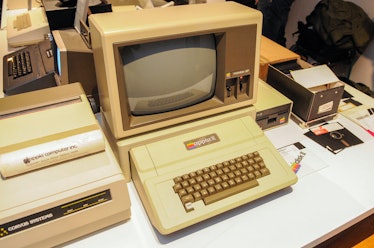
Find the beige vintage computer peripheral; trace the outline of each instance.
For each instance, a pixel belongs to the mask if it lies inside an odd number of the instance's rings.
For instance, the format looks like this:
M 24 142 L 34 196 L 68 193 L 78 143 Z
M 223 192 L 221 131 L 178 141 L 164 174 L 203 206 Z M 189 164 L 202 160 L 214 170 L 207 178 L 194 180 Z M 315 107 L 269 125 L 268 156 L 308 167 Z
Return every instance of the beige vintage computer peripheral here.
M 189 226 L 284 188 L 296 182 L 296 177 L 287 164 L 276 150 L 250 115 L 244 111 L 241 117 L 239 112 L 221 115 L 221 120 L 216 123 L 211 123 L 205 127 L 201 127 L 197 130 L 187 131 L 183 134 L 138 146 L 130 150 L 132 177 L 145 208 L 152 223 L 161 234 L 168 234 Z
M 0 193 L 3 199 L 0 203 L 0 247 L 51 247 L 71 240 L 121 221 L 130 218 L 130 201 L 125 180 L 121 171 L 92 111 L 80 84 L 77 83 L 20 94 L 0 99 L 0 127 L 1 133 L 0 148 L 1 152 L 0 159 L 1 170 Z
M 28 8 L 30 3 L 32 8 L 36 8 L 41 6 L 41 2 L 38 0 L 19 0 L 15 1 L 9 0 L 7 2 L 7 9 L 11 10 L 18 9 L 26 9 Z
M 3 90 L 6 95 L 12 95 L 45 88 L 58 86 L 55 73 L 55 58 L 51 46 L 51 42 L 48 40 L 44 40 L 36 44 L 26 46 L 4 55 L 3 60 Z
M 97 94 L 97 83 L 92 50 L 88 48 L 81 36 L 75 29 L 71 28 L 69 29 L 56 30 L 52 31 L 56 69 L 61 85 L 76 82 L 80 82 L 86 94 L 89 95 Z
M 32 9 L 20 14 L 9 16 L 7 20 L 7 37 L 8 45 L 14 47 L 35 44 L 43 40 L 47 37 L 50 32 L 49 26 L 44 9 L 40 7 L 38 8 Z
M 256 109 L 256 121 L 259 126 L 264 130 L 280 126 L 286 124 L 290 119 L 292 108 L 293 102 L 288 98 L 269 85 L 265 82 L 260 79 L 259 81 L 258 94 L 258 101 L 254 105 Z
M 260 12 L 234 2 L 224 2 L 212 4 L 198 4 L 94 15 L 89 16 L 89 20 L 104 128 L 126 177 L 130 179 L 130 174 L 152 224 L 161 234 L 169 234 L 286 187 L 296 182 L 297 177 L 254 121 L 258 85 L 260 40 L 262 24 L 262 16 Z

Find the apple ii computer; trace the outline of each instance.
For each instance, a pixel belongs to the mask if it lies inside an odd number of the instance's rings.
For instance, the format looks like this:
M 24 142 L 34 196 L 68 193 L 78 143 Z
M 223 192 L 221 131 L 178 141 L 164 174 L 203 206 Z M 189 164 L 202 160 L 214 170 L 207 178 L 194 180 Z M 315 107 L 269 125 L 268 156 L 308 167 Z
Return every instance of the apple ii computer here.
M 97 14 L 89 16 L 89 21 L 104 129 L 127 179 L 132 179 L 152 225 L 162 234 L 168 234 L 187 227 L 291 185 L 298 179 L 254 120 L 255 110 L 253 106 L 257 99 L 260 41 L 262 22 L 261 12 L 233 2 L 222 3 L 182 5 L 165 8 L 156 8 L 116 13 Z

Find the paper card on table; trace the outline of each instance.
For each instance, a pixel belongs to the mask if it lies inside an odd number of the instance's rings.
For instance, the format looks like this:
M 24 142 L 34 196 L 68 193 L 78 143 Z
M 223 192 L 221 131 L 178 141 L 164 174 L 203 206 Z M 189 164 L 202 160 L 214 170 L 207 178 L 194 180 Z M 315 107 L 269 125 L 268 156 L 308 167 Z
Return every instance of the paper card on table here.
M 300 84 L 306 88 L 310 88 L 322 85 L 338 82 L 339 80 L 338 78 L 330 68 L 326 65 L 318 65 L 320 66 L 315 66 L 313 67 L 300 70 L 291 71 L 290 73 L 295 81 Z
M 360 107 L 362 108 L 358 108 L 347 111 L 342 113 L 344 116 L 348 118 L 371 134 L 373 137 L 374 135 L 374 108 L 367 107 L 365 106 Z
M 296 143 L 279 148 L 278 151 L 290 166 L 291 168 L 298 176 L 300 178 L 319 170 L 327 166 L 328 165 L 324 162 L 315 154 L 301 143 L 297 141 Z

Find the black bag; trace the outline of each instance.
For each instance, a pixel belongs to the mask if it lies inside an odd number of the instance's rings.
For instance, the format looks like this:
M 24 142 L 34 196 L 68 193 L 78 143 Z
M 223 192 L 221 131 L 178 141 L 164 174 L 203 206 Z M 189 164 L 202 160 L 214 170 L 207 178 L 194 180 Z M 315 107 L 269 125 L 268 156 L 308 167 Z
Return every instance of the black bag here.
M 298 22 L 298 30 L 295 34 L 299 35 L 296 44 L 299 50 L 309 55 L 319 62 L 324 63 L 333 62 L 345 59 L 353 59 L 357 53 L 363 53 L 373 36 L 374 32 L 374 24 L 364 11 L 354 3 L 341 0 L 321 0 L 315 7 L 313 11 L 306 18 L 306 25 L 302 22 Z

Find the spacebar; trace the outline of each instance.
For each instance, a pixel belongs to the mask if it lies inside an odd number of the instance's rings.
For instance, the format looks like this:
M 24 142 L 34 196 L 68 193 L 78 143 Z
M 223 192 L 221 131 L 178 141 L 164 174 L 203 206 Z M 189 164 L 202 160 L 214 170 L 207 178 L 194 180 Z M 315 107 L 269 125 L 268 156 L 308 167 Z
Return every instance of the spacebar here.
M 225 198 L 241 192 L 248 189 L 255 187 L 259 185 L 257 180 L 253 180 L 242 183 L 224 190 L 208 196 L 203 199 L 203 200 L 205 204 L 206 205 L 210 204 Z

